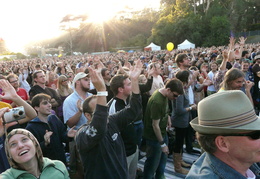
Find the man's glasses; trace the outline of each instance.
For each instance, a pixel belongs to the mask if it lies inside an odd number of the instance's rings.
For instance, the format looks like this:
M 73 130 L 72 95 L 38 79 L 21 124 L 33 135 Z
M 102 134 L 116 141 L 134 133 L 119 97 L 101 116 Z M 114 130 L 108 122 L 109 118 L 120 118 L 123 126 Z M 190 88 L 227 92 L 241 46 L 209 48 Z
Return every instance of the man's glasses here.
M 175 98 L 179 97 L 179 93 L 177 96 L 173 91 L 172 93 L 174 98 L 175 96 Z
M 10 83 L 15 83 L 19 81 L 17 80 L 13 81 L 10 81 Z
M 243 133 L 229 134 L 225 134 L 221 136 L 245 136 L 251 138 L 253 140 L 255 140 L 260 139 L 260 131 L 255 131 L 253 132 L 247 133 Z

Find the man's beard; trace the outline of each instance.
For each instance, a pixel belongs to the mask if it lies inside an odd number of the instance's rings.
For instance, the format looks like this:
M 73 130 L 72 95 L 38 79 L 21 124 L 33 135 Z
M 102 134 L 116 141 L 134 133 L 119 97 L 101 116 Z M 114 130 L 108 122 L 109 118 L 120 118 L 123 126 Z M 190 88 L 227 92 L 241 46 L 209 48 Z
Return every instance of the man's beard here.
M 90 89 L 83 86 L 81 86 L 81 90 L 85 92 L 88 92 L 89 90 Z

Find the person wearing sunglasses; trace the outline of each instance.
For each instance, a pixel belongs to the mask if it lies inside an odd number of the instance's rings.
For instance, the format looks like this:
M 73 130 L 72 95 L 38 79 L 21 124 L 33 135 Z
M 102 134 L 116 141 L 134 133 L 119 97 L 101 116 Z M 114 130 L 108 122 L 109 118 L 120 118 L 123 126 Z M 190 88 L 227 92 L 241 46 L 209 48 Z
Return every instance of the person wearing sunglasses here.
M 205 152 L 200 157 L 192 166 L 186 178 L 189 179 L 198 178 L 202 179 L 215 178 L 234 178 L 238 179 L 255 178 L 260 178 L 260 169 L 259 165 L 260 159 L 260 118 L 255 113 L 253 106 L 247 96 L 241 90 L 229 90 L 214 94 L 202 100 L 198 105 L 198 117 L 194 119 L 190 122 L 191 125 L 197 133 L 197 136 L 199 143 Z
M 144 132 L 143 136 L 146 141 L 146 156 L 147 158 L 144 165 L 144 179 L 151 178 L 165 178 L 164 174 L 167 158 L 168 153 L 169 155 L 168 143 L 168 139 L 166 131 L 166 127 L 171 127 L 171 123 L 170 116 L 168 108 L 168 100 L 172 100 L 177 98 L 178 96 L 183 94 L 183 86 L 181 81 L 175 78 L 174 78 L 166 82 L 165 87 L 156 90 L 153 94 L 149 99 L 147 105 L 144 120 Z
M 68 85 L 69 79 L 64 75 L 60 75 L 58 78 L 57 92 L 60 97 L 61 101 L 61 105 L 57 108 L 57 115 L 62 122 L 64 122 L 63 111 L 63 104 L 65 100 L 69 95 L 73 93 L 73 89 Z

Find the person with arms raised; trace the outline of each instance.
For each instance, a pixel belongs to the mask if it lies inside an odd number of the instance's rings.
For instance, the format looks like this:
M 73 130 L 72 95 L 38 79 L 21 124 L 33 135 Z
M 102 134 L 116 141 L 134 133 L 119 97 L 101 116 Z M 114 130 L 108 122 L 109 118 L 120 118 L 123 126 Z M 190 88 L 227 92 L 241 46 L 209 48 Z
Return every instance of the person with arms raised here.
M 91 68 L 89 68 L 91 79 L 97 91 L 97 96 L 90 97 L 85 100 L 83 104 L 83 111 L 90 121 L 88 124 L 84 124 L 78 131 L 76 138 L 77 147 L 81 157 L 84 168 L 84 178 L 89 178 L 124 179 L 128 179 L 128 170 L 125 151 L 122 138 L 120 132 L 126 128 L 134 119 L 132 116 L 141 114 L 141 99 L 138 82 L 138 78 L 141 72 L 142 66 L 140 60 L 138 60 L 136 65 L 129 75 L 132 80 L 132 94 L 129 105 L 118 113 L 108 116 L 108 109 L 106 105 L 106 88 L 102 76 Z M 122 118 L 123 115 L 126 118 Z

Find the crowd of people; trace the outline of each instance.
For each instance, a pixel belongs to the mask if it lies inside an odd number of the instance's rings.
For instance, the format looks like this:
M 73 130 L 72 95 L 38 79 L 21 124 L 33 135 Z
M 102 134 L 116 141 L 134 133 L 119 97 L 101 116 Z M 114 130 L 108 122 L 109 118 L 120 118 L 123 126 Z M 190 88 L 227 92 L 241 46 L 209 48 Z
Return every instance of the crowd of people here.
M 260 169 L 256 162 L 260 162 L 260 156 L 256 151 L 260 146 L 260 129 L 258 116 L 260 109 L 259 81 L 260 77 L 260 44 L 246 44 L 246 38 L 240 37 L 237 42 L 232 36 L 228 46 L 167 51 L 154 51 L 126 53 L 114 53 L 94 55 L 71 56 L 13 60 L 0 62 L 0 87 L 1 91 L 0 114 L 0 151 L 1 159 L 0 178 L 45 178 L 53 176 L 53 178 L 69 178 L 69 174 L 76 174 L 80 178 L 104 178 L 133 179 L 137 178 L 138 162 L 142 157 L 146 157 L 142 174 L 144 179 L 164 178 L 167 157 L 173 155 L 174 171 L 188 178 L 224 178 L 230 174 L 239 178 L 257 177 Z M 4 118 L 5 113 L 19 106 L 24 106 L 26 117 L 9 123 Z M 182 159 L 183 152 L 201 154 L 200 158 L 193 164 L 187 163 Z M 193 148 L 193 142 L 197 138 L 202 148 L 201 152 Z M 173 128 L 175 132 L 174 141 L 168 141 L 169 132 Z

